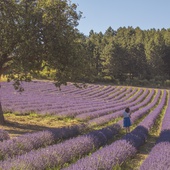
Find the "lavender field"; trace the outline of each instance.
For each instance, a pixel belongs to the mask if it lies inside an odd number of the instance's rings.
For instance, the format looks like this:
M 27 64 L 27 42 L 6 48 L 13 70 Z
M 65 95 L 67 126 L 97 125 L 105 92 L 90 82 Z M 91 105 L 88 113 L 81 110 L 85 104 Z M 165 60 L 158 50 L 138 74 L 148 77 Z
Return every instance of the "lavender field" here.
M 56 88 L 52 82 L 33 81 L 29 83 L 23 83 L 24 91 L 21 93 L 15 91 L 11 83 L 2 82 L 0 90 L 0 99 L 4 113 L 26 115 L 24 114 L 35 113 L 39 115 L 45 115 L 56 116 L 62 119 L 69 118 L 78 120 L 80 124 L 67 127 L 57 128 L 51 128 L 42 131 L 31 133 L 27 133 L 14 138 L 10 138 L 7 133 L 2 130 L 0 132 L 0 138 L 2 139 L 0 143 L 0 169 L 5 170 L 78 170 L 104 170 L 121 169 L 121 165 L 125 162 L 131 160 L 139 151 L 142 146 L 147 144 L 149 135 L 155 124 L 158 119 L 160 120 L 159 134 L 151 150 L 135 169 L 146 170 L 170 170 L 170 91 L 165 89 L 143 88 L 139 87 L 87 84 L 87 88 L 77 88 L 71 82 L 66 86 L 61 86 L 61 91 Z M 122 125 L 123 124 L 122 113 L 126 107 L 130 107 L 132 113 L 131 118 L 132 123 L 131 132 L 127 134 L 124 133 Z

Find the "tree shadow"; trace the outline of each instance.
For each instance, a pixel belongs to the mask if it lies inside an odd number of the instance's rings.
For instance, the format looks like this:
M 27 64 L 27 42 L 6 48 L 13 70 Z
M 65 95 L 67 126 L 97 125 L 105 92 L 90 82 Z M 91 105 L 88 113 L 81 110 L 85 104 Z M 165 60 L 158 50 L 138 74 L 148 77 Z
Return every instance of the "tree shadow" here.
M 6 127 L 5 131 L 7 131 L 10 135 L 10 137 L 15 137 L 28 133 L 32 133 L 40 131 L 46 130 L 51 131 L 54 136 L 56 135 L 56 137 L 54 138 L 67 139 L 65 138 L 76 136 L 82 133 L 87 127 L 85 124 L 66 125 L 65 125 L 58 127 L 52 127 L 36 125 L 24 124 L 15 122 L 7 121 L 6 122 Z
M 17 136 L 27 133 L 31 133 L 44 130 L 50 129 L 50 127 L 37 125 L 24 124 L 10 121 L 6 120 L 5 126 L 3 127 L 5 127 L 5 131 L 7 131 L 10 135 L 14 136 L 18 135 Z

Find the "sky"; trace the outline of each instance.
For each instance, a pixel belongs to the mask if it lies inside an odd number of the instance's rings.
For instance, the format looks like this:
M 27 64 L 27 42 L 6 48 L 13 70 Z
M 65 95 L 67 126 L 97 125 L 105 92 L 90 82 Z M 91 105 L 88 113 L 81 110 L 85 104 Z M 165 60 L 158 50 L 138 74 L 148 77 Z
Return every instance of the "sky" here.
M 78 28 L 80 32 L 86 35 L 89 35 L 90 30 L 92 30 L 97 33 L 101 32 L 104 33 L 110 27 L 112 27 L 112 29 L 116 30 L 121 27 L 126 27 L 130 26 L 134 28 L 138 27 L 143 30 L 153 29 L 151 28 L 159 29 L 166 28 L 164 29 L 170 28 L 170 0 L 71 0 L 71 2 L 76 4 L 77 6 L 77 10 L 75 11 L 79 12 L 79 11 L 83 12 L 82 18 L 79 20 L 79 24 L 77 28 Z

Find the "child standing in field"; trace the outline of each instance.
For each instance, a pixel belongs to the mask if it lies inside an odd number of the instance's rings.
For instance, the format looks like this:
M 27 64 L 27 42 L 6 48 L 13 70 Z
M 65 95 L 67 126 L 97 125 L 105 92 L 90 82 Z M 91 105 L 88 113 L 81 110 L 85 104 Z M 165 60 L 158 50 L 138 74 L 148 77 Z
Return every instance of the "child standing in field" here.
M 131 112 L 130 114 L 130 109 L 128 108 L 127 107 L 123 113 L 123 127 L 125 127 L 126 131 L 126 133 L 129 133 L 130 132 L 130 128 L 131 124 L 130 116 Z

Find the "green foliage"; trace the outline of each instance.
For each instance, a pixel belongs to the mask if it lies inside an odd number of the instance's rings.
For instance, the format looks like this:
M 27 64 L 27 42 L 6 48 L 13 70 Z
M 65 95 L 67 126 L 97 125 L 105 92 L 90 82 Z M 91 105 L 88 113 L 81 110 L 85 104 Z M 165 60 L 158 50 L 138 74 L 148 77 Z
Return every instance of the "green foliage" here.
M 0 29 L 1 34 L 0 45 L 0 75 L 5 74 L 15 75 L 15 80 L 16 79 L 20 80 L 21 74 L 27 75 L 30 74 L 32 75 L 43 70 L 45 66 L 56 71 L 54 79 L 60 84 L 64 83 L 68 81 L 76 81 L 81 77 L 83 65 L 82 60 L 80 53 L 78 40 L 80 39 L 80 35 L 75 27 L 78 25 L 78 21 L 81 17 L 81 12 L 77 14 L 76 10 L 77 6 L 69 1 L 65 0 L 60 1 L 56 0 L 37 0 L 19 0 L 18 2 L 11 0 L 8 1 L 1 1 L 0 4 L 1 8 L 0 15 Z M 8 79 L 13 79 L 14 76 L 9 76 Z M 6 67 L 7 72 L 3 71 Z
M 170 80 L 166 80 L 165 82 L 165 86 L 170 87 Z
M 144 81 L 153 79 L 156 75 L 165 79 L 169 79 L 170 75 L 170 56 L 170 29 L 164 29 L 160 30 L 152 29 L 143 31 L 139 27 L 135 28 L 131 27 L 121 27 L 114 31 L 110 26 L 103 35 L 101 32 L 97 33 L 92 29 L 89 33 L 89 37 L 79 33 L 77 28 L 78 22 L 81 18 L 82 13 L 76 11 L 77 6 L 69 0 L 20 0 L 17 2 L 13 0 L 2 0 L 0 3 L 0 61 L 0 75 L 7 74 L 9 79 L 14 78 L 20 80 L 24 76 L 26 80 L 29 74 L 34 77 L 46 78 L 54 80 L 58 86 L 69 81 L 76 82 L 91 82 L 96 81 L 111 80 L 125 84 L 131 84 L 137 78 Z M 161 84 L 164 82 L 157 82 L 156 84 Z M 141 84 L 148 84 L 145 82 L 141 82 Z
M 63 84 L 67 85 L 67 82 L 82 83 L 88 82 L 103 81 L 117 84 L 147 86 L 160 87 L 163 85 L 169 87 L 170 71 L 170 29 L 164 29 L 160 30 L 152 29 L 143 31 L 139 27 L 135 28 L 131 27 L 121 27 L 116 30 L 109 27 L 104 34 L 101 32 L 97 33 L 91 29 L 89 36 L 85 36 L 78 31 L 77 27 L 82 16 L 82 12 L 76 12 L 77 6 L 69 0 L 0 0 L 0 75 L 6 75 L 8 81 L 13 80 L 15 89 L 22 92 L 24 90 L 19 82 L 24 81 L 31 81 L 32 78 L 45 78 L 54 80 L 56 86 L 60 87 Z M 2 115 L 1 102 L 0 104 L 0 124 Z
M 102 81 L 106 78 L 103 77 L 112 77 L 112 79 L 117 79 L 120 83 L 127 84 L 134 84 L 136 78 L 137 79 L 142 81 L 135 84 L 144 85 L 149 85 L 150 83 L 149 81 L 157 76 L 162 79 L 151 83 L 153 87 L 154 83 L 156 87 L 162 86 L 164 80 L 170 78 L 169 53 L 170 55 L 169 49 L 170 45 L 168 36 L 169 34 L 169 30 L 161 30 L 152 29 L 145 31 L 142 30 L 138 27 L 134 29 L 133 27 L 126 27 L 120 28 L 115 32 L 110 26 L 106 31 L 104 35 L 100 33 L 96 33 L 92 30 L 90 31 L 89 36 L 86 40 L 86 44 L 90 48 L 85 48 L 89 52 L 88 55 L 90 56 L 89 65 L 91 65 L 92 74 L 95 76 L 94 80 Z

